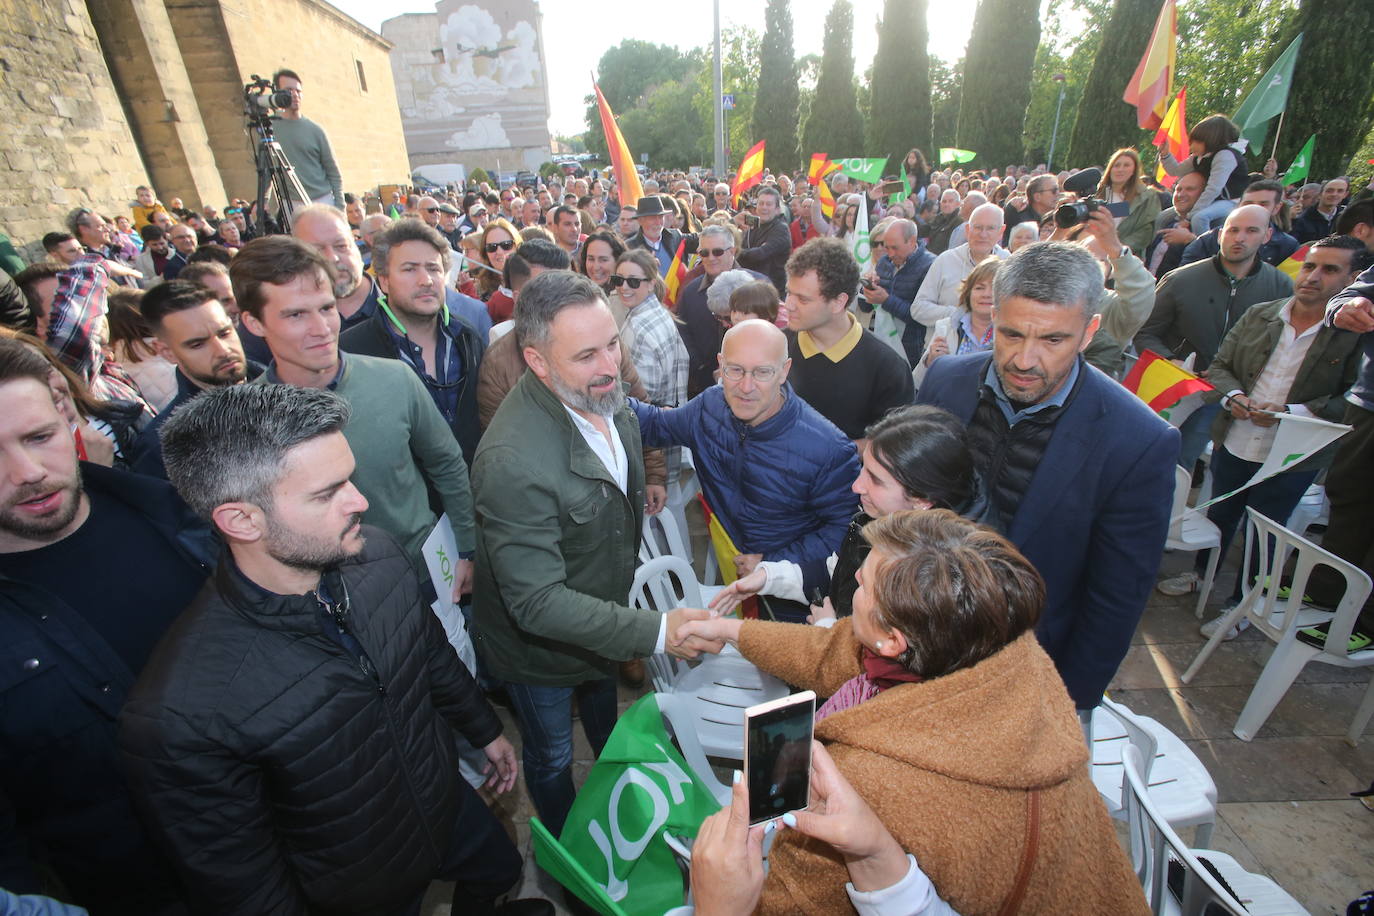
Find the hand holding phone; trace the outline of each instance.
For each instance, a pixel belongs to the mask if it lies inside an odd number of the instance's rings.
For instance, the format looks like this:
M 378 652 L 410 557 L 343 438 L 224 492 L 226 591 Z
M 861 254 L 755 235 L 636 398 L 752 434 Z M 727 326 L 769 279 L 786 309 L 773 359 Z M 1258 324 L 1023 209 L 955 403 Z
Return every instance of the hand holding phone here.
M 814 727 L 816 696 L 811 690 L 748 708 L 745 712 L 745 775 L 749 798 L 749 824 L 758 824 L 788 812 L 806 808 L 809 802 L 812 738 Z

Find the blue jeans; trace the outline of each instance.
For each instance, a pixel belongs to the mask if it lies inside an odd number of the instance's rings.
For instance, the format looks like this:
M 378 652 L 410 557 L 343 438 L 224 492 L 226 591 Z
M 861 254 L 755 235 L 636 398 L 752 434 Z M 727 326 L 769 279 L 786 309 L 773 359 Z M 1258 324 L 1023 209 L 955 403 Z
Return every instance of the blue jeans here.
M 573 741 L 571 702 L 576 697 L 585 734 L 594 753 L 599 757 L 613 729 L 618 715 L 616 682 L 614 678 L 604 678 L 569 687 L 545 686 L 506 682 L 506 689 L 516 712 L 522 739 L 526 785 L 541 821 L 556 838 L 560 835 L 576 794 L 572 779 Z
M 1318 471 L 1298 469 L 1277 474 L 1208 508 L 1207 517 L 1220 528 L 1220 555 L 1223 559 L 1241 524 L 1246 518 L 1246 506 L 1251 507 L 1283 526 L 1317 476 Z M 1240 459 L 1223 447 L 1215 447 L 1212 458 L 1213 496 L 1229 492 L 1249 480 L 1260 467 L 1260 463 Z M 1240 599 L 1245 579 L 1242 571 L 1238 572 L 1231 596 L 1232 601 Z M 1199 551 L 1196 560 L 1198 572 L 1202 574 L 1206 566 L 1206 551 Z M 1251 564 L 1257 566 L 1258 552 Z
M 1204 404 L 1187 417 L 1179 428 L 1181 440 L 1179 466 L 1191 473 L 1211 437 L 1211 427 L 1215 418 L 1221 410 L 1221 404 Z M 1224 490 L 1217 490 L 1214 483 L 1213 493 L 1227 492 Z

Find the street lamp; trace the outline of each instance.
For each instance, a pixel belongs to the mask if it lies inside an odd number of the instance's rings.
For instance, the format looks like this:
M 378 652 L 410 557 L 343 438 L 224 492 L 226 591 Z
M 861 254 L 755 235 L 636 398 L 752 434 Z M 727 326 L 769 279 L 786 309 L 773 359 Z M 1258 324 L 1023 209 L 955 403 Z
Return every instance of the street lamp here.
M 1059 84 L 1059 93 L 1051 141 L 1046 166 L 1047 172 L 1053 172 L 1052 164 L 1057 138 L 1057 134 L 1062 106 L 1065 94 L 1066 75 L 1062 73 L 1057 73 L 1051 79 Z

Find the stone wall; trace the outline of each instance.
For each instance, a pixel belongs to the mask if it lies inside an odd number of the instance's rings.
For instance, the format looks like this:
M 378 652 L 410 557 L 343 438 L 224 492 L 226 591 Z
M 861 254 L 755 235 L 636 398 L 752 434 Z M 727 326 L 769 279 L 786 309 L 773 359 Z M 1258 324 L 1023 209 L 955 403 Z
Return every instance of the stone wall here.
M 137 186 L 149 180 L 119 98 L 110 77 L 91 19 L 83 0 L 0 0 L 0 123 L 5 124 L 0 156 L 0 228 L 33 257 L 42 254 L 38 241 L 44 233 L 60 228 L 68 210 L 85 205 L 112 214 L 127 209 Z

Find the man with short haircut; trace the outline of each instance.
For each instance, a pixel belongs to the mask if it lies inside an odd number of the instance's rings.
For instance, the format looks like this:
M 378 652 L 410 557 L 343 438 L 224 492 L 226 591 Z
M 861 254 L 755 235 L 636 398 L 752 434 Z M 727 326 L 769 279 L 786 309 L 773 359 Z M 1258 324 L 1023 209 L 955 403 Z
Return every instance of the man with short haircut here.
M 331 389 L 349 401 L 354 416 L 345 433 L 358 464 L 353 479 L 372 505 L 367 519 L 399 540 L 419 571 L 426 568 L 420 548 L 438 521 L 427 495 L 431 487 L 452 528 L 462 557 L 456 564 L 454 600 L 471 588 L 471 553 L 475 545 L 467 468 L 456 440 L 415 373 L 395 360 L 341 353 L 338 348 L 340 322 L 328 263 L 316 249 L 293 237 L 267 236 L 248 243 L 235 258 L 230 272 L 245 328 L 267 340 L 273 360 L 256 382 Z
M 1030 180 L 1026 188 L 1026 207 L 1017 208 L 1007 204 L 1004 210 L 1004 225 L 1008 228 L 1024 221 L 1033 221 L 1038 224 L 1047 216 L 1053 213 L 1058 204 L 1059 187 L 1057 177 L 1049 174 L 1040 174 Z M 1003 246 L 1008 242 L 1005 236 L 1001 239 Z
M 536 227 L 542 225 L 542 206 L 536 199 L 530 199 L 525 201 L 520 210 L 520 218 L 516 225 L 520 228 Z
M 873 276 L 865 287 L 863 298 L 872 305 L 883 309 L 903 325 L 901 343 L 909 364 L 915 366 L 925 349 L 926 326 L 911 317 L 912 306 L 927 274 L 937 257 L 926 250 L 919 237 L 917 227 L 913 221 L 902 218 L 891 222 L 883 237 L 883 253 L 876 264 Z
M 911 371 L 905 360 L 859 324 L 848 308 L 859 288 L 859 268 L 847 246 L 837 238 L 812 239 L 792 254 L 787 263 L 787 294 L 782 309 L 788 323 L 788 356 L 792 363 L 790 378 L 794 392 L 852 439 L 861 442 L 866 428 L 893 408 L 911 403 L 914 392 Z
M 772 281 L 782 297 L 786 290 L 786 264 L 792 250 L 790 231 L 780 192 L 774 186 L 764 186 L 758 192 L 755 199 L 755 208 L 759 222 L 745 233 L 737 258 L 741 266 L 762 273 Z
M 1258 258 L 1258 250 L 1270 238 L 1272 227 L 1269 211 L 1258 205 L 1238 206 L 1227 215 L 1221 234 L 1221 247 L 1214 258 L 1181 267 L 1167 274 L 1157 286 L 1153 311 L 1135 338 L 1137 351 L 1150 350 L 1161 356 L 1181 362 L 1193 356 L 1193 372 L 1205 372 L 1225 335 L 1247 309 L 1256 304 L 1290 296 L 1294 288 L 1288 276 Z M 1221 407 L 1219 403 L 1201 406 L 1179 427 L 1182 438 L 1180 465 L 1191 472 L 1207 441 L 1210 427 Z
M 1353 202 L 1344 209 L 1337 220 L 1336 230 L 1338 234 L 1351 236 L 1365 245 L 1368 250 L 1374 251 L 1374 197 L 1366 197 Z
M 735 254 L 735 234 L 726 226 L 712 225 L 701 230 L 699 249 L 703 273 L 689 282 L 681 291 L 677 304 L 678 329 L 689 355 L 688 395 L 693 396 L 715 384 L 714 372 L 724 330 L 723 324 L 707 307 L 707 293 L 716 278 L 726 271 L 737 269 Z M 747 271 L 758 279 L 769 279 L 756 271 Z
M 154 335 L 153 344 L 159 356 L 176 365 L 177 395 L 140 433 L 131 458 L 133 471 L 167 480 L 159 435 L 163 425 L 173 412 L 205 391 L 241 383 L 260 374 L 264 366 L 247 361 L 233 322 L 216 293 L 208 287 L 186 279 L 166 282 L 145 294 L 140 304 L 141 313 Z M 213 268 L 223 271 L 222 266 L 206 264 L 207 276 L 220 276 Z M 226 285 L 228 279 L 225 273 L 222 278 Z
M 1190 229 L 1190 218 L 1192 211 L 1208 180 L 1199 172 L 1193 171 L 1179 177 L 1174 186 L 1172 194 L 1173 205 L 1161 211 L 1155 221 L 1155 236 L 1147 246 L 1144 259 L 1146 266 L 1155 277 L 1160 278 L 1179 266 L 1184 252 L 1197 237 Z
M 663 198 L 655 195 L 640 198 L 635 209 L 639 230 L 625 240 L 627 248 L 642 248 L 653 254 L 658 265 L 660 276 L 665 276 L 681 243 L 685 242 L 684 257 L 697 251 L 698 237 L 693 234 L 683 234 L 678 230 L 665 228 L 665 215 L 668 209 Z
M 72 234 L 64 232 L 50 232 L 43 236 L 42 245 L 46 254 L 51 258 L 65 266 L 72 266 L 84 253 L 82 245 Z
M 421 218 L 424 223 L 432 228 L 437 227 L 439 223 L 441 212 L 439 201 L 432 196 L 426 195 L 420 198 L 419 205 L 419 210 Z
M 177 223 L 168 234 L 168 240 L 173 251 L 164 265 L 162 274 L 163 280 L 172 280 L 177 279 L 181 269 L 185 267 L 190 257 L 197 250 L 198 240 L 195 231 L 184 223 Z
M 513 748 L 501 734 L 501 722 L 453 651 L 417 585 L 408 555 L 385 532 L 361 524 L 369 503 L 350 480 L 355 463 L 343 430 L 351 418 L 348 402 L 329 391 L 274 385 L 221 388 L 182 408 L 163 430 L 169 472 L 182 497 L 215 527 L 227 546 L 216 571 L 156 651 L 120 716 L 120 747 L 141 812 L 169 852 L 195 911 L 258 913 L 414 913 L 435 878 L 457 879 L 452 909 L 465 913 L 553 913 L 548 903 L 495 904 L 520 877 L 522 860 L 496 819 L 459 774 L 454 729 L 483 751 L 490 764 L 489 786 L 502 793 L 513 787 L 517 770 Z
M 1293 232 L 1299 242 L 1303 243 L 1323 238 L 1333 233 L 1336 220 L 1344 208 L 1342 203 L 1348 194 L 1350 185 L 1348 178 L 1342 176 L 1328 180 L 1322 185 L 1318 200 L 1299 214 L 1293 221 Z
M 946 356 L 932 364 L 917 399 L 950 410 L 968 426 L 970 449 L 990 500 L 986 523 L 1007 535 L 1046 580 L 1046 599 L 1036 634 L 1059 671 L 1081 716 L 1095 707 L 1125 655 L 1153 585 L 1167 534 L 1179 438 L 1177 432 L 1120 385 L 1083 361 L 1081 355 L 1098 327 L 1097 305 L 1103 293 L 1102 273 L 1093 255 L 1077 244 L 1050 242 L 1024 247 L 1002 264 L 994 280 L 993 352 Z
M 194 261 L 185 267 L 177 279 L 203 286 L 209 289 L 223 308 L 228 318 L 237 328 L 239 324 L 239 309 L 233 291 L 227 267 L 216 261 Z
M 622 239 L 629 239 L 638 229 L 637 211 L 634 206 L 621 206 L 616 221 L 616 229 Z
M 139 283 L 140 287 L 146 290 L 163 281 L 162 273 L 170 256 L 170 243 L 165 233 L 155 225 L 147 224 L 140 231 L 140 235 L 144 242 L 144 248 L 133 265 L 143 275 Z
M 734 559 L 737 577 L 748 575 L 763 561 L 792 563 L 801 569 L 804 595 L 828 587 L 827 558 L 838 550 L 856 506 L 849 488 L 860 471 L 856 448 L 848 437 L 796 394 L 787 382 L 790 367 L 787 336 L 773 324 L 753 318 L 735 326 L 725 333 L 718 357 L 722 384 L 708 388 L 681 408 L 671 410 L 632 400 L 645 443 L 651 446 L 684 446 L 692 449 L 704 497 L 740 552 Z M 810 610 L 804 596 L 793 600 L 777 600 L 769 604 L 774 619 L 804 623 Z
M 344 208 L 348 224 L 351 230 L 357 232 L 360 228 L 365 215 L 364 206 L 357 196 L 350 192 L 346 192 L 344 196 L 345 204 Z
M 580 216 L 575 208 L 568 206 L 559 206 L 553 212 L 553 232 L 556 244 L 566 252 L 572 260 L 576 258 L 582 240 Z
M 291 104 L 280 112 L 273 125 L 275 138 L 286 154 L 309 200 L 300 203 L 313 203 L 329 204 L 341 210 L 345 206 L 341 175 L 335 160 L 329 140 L 322 127 L 301 115 L 303 87 L 299 75 L 290 69 L 280 69 L 273 75 L 273 89 L 288 91 L 291 95 Z
M 980 191 L 971 191 L 963 198 L 959 209 L 960 223 L 950 234 L 948 247 L 952 248 L 967 243 L 968 221 L 976 208 L 988 202 L 986 196 Z M 1009 240 L 1010 227 L 1009 226 L 1003 236 Z
M 1003 209 L 995 204 L 983 204 L 971 211 L 967 226 L 967 242 L 951 248 L 937 255 L 926 271 L 911 307 L 909 324 L 916 323 L 930 329 L 937 321 L 954 315 L 958 309 L 959 290 L 964 280 L 976 265 L 988 257 L 1007 258 L 1010 253 L 997 242 L 1003 235 Z
M 425 387 L 462 448 L 465 461 L 470 462 L 480 436 L 477 409 L 477 381 L 485 340 L 447 308 L 445 287 L 452 254 L 440 232 L 410 221 L 398 221 L 375 238 L 373 265 L 383 297 L 371 319 L 341 334 L 340 348 L 346 352 L 400 360 L 410 367 Z
M 560 835 L 574 799 L 572 705 L 575 697 L 593 754 L 600 753 L 616 721 L 616 663 L 667 650 L 681 657 L 695 657 L 701 644 L 673 645 L 667 638 L 684 620 L 708 617 L 706 610 L 680 608 L 663 613 L 625 605 L 636 565 L 646 495 L 639 429 L 621 390 L 619 333 L 601 290 L 588 279 L 567 271 L 548 271 L 530 280 L 519 293 L 513 332 L 529 367 L 500 405 L 479 446 L 472 473 L 478 523 L 477 576 L 473 605 L 477 646 L 491 674 L 505 683 L 521 728 L 526 783 L 540 819 L 555 836 Z
M 1284 206 L 1283 187 L 1277 180 L 1261 179 L 1251 183 L 1242 194 L 1239 205 L 1259 205 L 1270 212 L 1272 233 L 1270 239 L 1261 246 L 1258 257 L 1266 263 L 1277 266 L 1287 260 L 1298 248 L 1298 241 L 1280 228 L 1278 221 L 1279 210 Z M 1220 249 L 1220 230 L 1212 229 L 1200 235 L 1186 247 L 1183 253 L 1180 266 L 1216 256 Z
M 207 529 L 188 512 L 165 482 L 78 461 L 75 439 L 53 398 L 48 360 L 19 341 L 0 339 L 0 538 L 0 722 L 0 873 L 7 891 L 35 894 L 59 879 L 66 900 L 96 913 L 129 916 L 181 913 L 177 878 L 137 815 L 116 749 L 116 718 L 131 686 L 166 630 L 199 589 L 214 562 L 216 548 Z
M 14 281 L 24 295 L 30 315 L 35 326 L 34 334 L 38 339 L 46 342 L 48 335 L 48 324 L 52 306 L 59 283 L 60 268 L 56 263 L 49 261 L 40 261 L 26 267 L 14 276 Z

